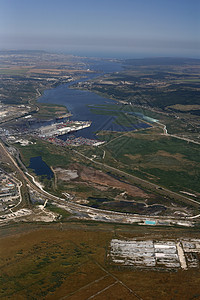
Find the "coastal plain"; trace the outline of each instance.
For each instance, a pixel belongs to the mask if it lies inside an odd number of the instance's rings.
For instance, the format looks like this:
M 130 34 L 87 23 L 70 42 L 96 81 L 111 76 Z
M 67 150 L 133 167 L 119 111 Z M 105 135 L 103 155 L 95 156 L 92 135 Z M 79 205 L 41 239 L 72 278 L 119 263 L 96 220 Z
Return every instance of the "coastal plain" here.
M 199 229 L 200 223 L 200 153 L 199 110 L 199 60 L 178 60 L 160 59 L 121 61 L 117 60 L 89 59 L 43 52 L 9 53 L 2 51 L 0 55 L 1 96 L 0 133 L 0 170 L 3 180 L 1 184 L 0 239 L 0 298 L 5 299 L 176 299 L 200 299 L 199 285 L 200 241 Z M 86 128 L 48 139 L 38 133 L 40 129 L 65 128 L 76 122 L 89 122 Z M 97 143 L 88 143 L 95 139 Z M 77 143 L 65 142 L 73 140 Z

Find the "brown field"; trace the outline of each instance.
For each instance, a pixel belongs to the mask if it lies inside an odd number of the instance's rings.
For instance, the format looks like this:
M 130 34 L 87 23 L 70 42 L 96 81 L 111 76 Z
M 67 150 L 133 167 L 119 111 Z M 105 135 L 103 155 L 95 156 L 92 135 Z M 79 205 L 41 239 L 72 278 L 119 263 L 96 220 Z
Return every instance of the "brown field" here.
M 35 73 L 44 74 L 59 75 L 61 71 L 60 69 L 38 69 L 34 68 L 30 70 L 29 69 L 29 73 Z
M 200 105 L 185 105 L 178 104 L 174 105 L 168 107 L 174 109 L 181 111 L 185 111 L 198 110 L 200 109 Z
M 88 185 L 88 184 L 100 190 L 106 190 L 109 188 L 114 188 L 119 189 L 123 191 L 126 191 L 130 196 L 137 197 L 148 197 L 150 196 L 141 189 L 133 185 L 126 183 L 120 181 L 114 178 L 99 170 L 97 170 L 93 168 L 78 164 L 74 164 L 70 166 L 70 170 L 76 171 L 79 176 L 79 181 L 76 183 L 82 183 Z M 68 181 L 69 179 L 69 175 L 67 174 L 67 170 L 62 169 L 57 171 L 57 175 L 58 179 L 64 181 Z
M 185 213 L 192 214 L 192 208 L 187 206 L 184 204 L 177 201 L 175 207 L 174 204 L 175 200 L 167 198 L 163 195 L 158 195 L 156 192 L 148 191 L 148 185 L 142 188 L 139 187 L 137 183 L 129 182 L 124 179 L 121 180 L 110 175 L 103 171 L 78 163 L 72 163 L 74 164 L 69 164 L 67 169 L 61 168 L 54 168 L 55 182 L 54 186 L 57 188 L 62 188 L 63 193 L 66 192 L 70 194 L 74 197 L 73 201 L 82 204 L 86 204 L 98 208 L 112 210 L 115 206 L 115 210 L 124 212 L 124 207 L 126 207 L 126 212 L 138 213 L 145 214 L 145 212 L 140 204 L 143 203 L 147 205 L 160 204 L 165 206 L 165 210 L 159 213 L 165 215 L 174 215 L 175 211 L 178 210 Z M 152 180 L 157 180 L 159 176 L 155 176 L 145 171 L 145 175 Z M 167 156 L 167 161 L 168 163 L 171 154 L 170 154 L 160 151 L 164 158 Z M 122 210 L 119 206 L 118 202 L 123 203 Z M 97 201 L 100 199 L 106 199 L 100 203 Z M 179 158 L 179 154 L 174 154 L 174 156 Z M 136 162 L 139 156 L 135 155 Z M 160 167 L 165 167 L 165 165 L 161 165 Z M 132 201 L 133 206 L 130 205 Z M 180 160 L 182 157 L 180 154 Z M 148 165 L 147 161 L 146 165 Z
M 39 107 L 39 111 L 37 113 L 37 117 L 40 118 L 49 118 L 58 117 L 67 113 L 67 108 L 63 106 L 61 106 L 54 104 L 50 104 L 52 105 L 42 103 L 38 103 L 37 106 Z
M 21 69 L 26 70 L 27 69 L 28 71 L 31 67 L 32 69 L 32 66 L 11 66 L 13 67 L 9 66 L 7 67 L 2 67 L 4 68 L 0 67 L 0 70 L 23 70 Z
M 29 73 L 45 74 L 50 75 L 59 75 L 61 73 L 70 73 L 68 74 L 75 73 L 84 73 L 86 72 L 85 70 L 77 69 L 47 69 L 49 68 L 45 69 L 33 68 L 29 70 Z M 87 71 L 88 72 L 89 72 L 91 71 Z
M 130 185 L 119 181 L 120 180 L 115 179 L 108 175 L 102 172 L 89 167 L 81 166 L 80 172 L 80 176 L 83 181 L 87 181 L 91 182 L 95 184 L 112 187 L 113 188 L 118 188 L 124 190 L 126 190 L 128 194 L 132 195 L 130 196 L 148 197 L 148 195 L 140 189 L 135 186 Z
M 80 300 L 92 299 L 96 300 L 119 299 L 123 300 L 140 299 L 150 300 L 151 299 L 172 299 L 177 300 L 200 299 L 200 280 L 199 269 L 192 269 L 185 271 L 180 270 L 176 272 L 169 271 L 165 272 L 149 270 L 148 271 L 136 269 L 116 268 L 109 265 L 106 258 L 106 253 L 110 240 L 114 237 L 125 238 L 144 237 L 143 228 L 134 226 L 112 225 L 96 223 L 62 223 L 64 224 L 44 225 L 16 225 L 12 227 L 2 228 L 0 236 L 0 299 L 59 299 Z M 159 229 L 145 228 L 145 238 L 177 238 L 181 236 L 200 237 L 200 233 L 190 230 L 188 233 L 186 229 L 174 229 L 173 233 L 170 229 Z

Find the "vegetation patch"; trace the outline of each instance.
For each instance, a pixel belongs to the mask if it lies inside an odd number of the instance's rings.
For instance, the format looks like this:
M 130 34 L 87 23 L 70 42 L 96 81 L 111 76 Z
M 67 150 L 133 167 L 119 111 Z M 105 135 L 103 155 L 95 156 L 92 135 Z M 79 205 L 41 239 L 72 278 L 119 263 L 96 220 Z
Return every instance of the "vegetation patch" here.
M 41 156 L 43 160 L 47 165 L 55 167 L 58 166 L 66 166 L 69 164 L 70 160 L 70 153 L 63 148 L 62 147 L 58 147 L 54 145 L 39 139 L 35 139 L 33 144 L 29 144 L 28 146 L 24 147 L 18 145 L 21 155 L 22 159 L 26 165 L 27 167 L 29 164 L 30 158 L 33 157 Z
M 67 113 L 68 111 L 66 107 L 61 105 L 45 103 L 37 103 L 37 105 L 39 108 L 39 110 L 36 115 L 38 119 L 46 119 L 59 117 Z
M 110 265 L 107 258 L 110 242 L 113 238 L 124 239 L 135 239 L 142 238 L 146 240 L 155 238 L 155 232 L 152 227 L 146 229 L 145 237 L 142 227 L 96 223 L 96 226 L 89 226 L 94 223 L 77 222 L 64 224 L 60 228 L 57 223 L 53 227 L 43 226 L 34 230 L 31 225 L 21 225 L 16 228 L 6 228 L 1 231 L 1 235 L 9 234 L 7 236 L 1 237 L 0 244 L 1 257 L 0 262 L 1 274 L 0 279 L 1 289 L 0 294 L 1 298 L 30 299 L 59 299 L 63 297 L 67 297 L 73 299 L 83 299 L 91 297 L 101 291 L 101 299 L 132 299 L 133 295 L 130 291 L 130 289 L 140 297 L 144 299 L 153 298 L 166 299 L 170 297 L 181 299 L 195 297 L 199 294 L 199 269 L 193 268 L 186 271 L 179 270 L 176 272 L 163 272 L 152 270 L 144 270 L 129 268 L 122 268 Z M 162 239 L 170 239 L 175 240 L 180 237 L 180 229 L 169 230 L 165 228 L 156 230 L 157 235 L 162 237 Z M 184 229 L 182 236 L 199 238 L 199 233 L 193 230 L 188 232 Z M 16 254 L 23 249 L 22 254 L 18 255 Z M 117 277 L 119 281 L 115 284 Z M 16 229 L 19 234 L 16 235 Z

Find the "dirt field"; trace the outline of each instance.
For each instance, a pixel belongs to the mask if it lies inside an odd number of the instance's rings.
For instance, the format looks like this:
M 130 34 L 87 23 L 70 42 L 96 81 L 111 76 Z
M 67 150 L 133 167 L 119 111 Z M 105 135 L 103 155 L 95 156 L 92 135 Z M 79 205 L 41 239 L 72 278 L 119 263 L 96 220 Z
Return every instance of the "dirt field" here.
M 69 181 L 71 176 L 71 180 L 72 179 L 72 172 L 74 175 L 78 174 L 80 180 L 87 183 L 91 183 L 95 187 L 100 189 L 103 190 L 110 187 L 119 189 L 125 191 L 131 196 L 145 197 L 149 197 L 149 195 L 144 192 L 144 191 L 137 187 L 120 181 L 108 175 L 107 174 L 93 168 L 77 164 L 72 165 L 69 170 L 57 170 L 58 174 L 58 178 L 64 181 Z
M 78 175 L 77 170 L 71 169 L 66 170 L 66 169 L 59 168 L 55 168 L 54 171 L 56 173 L 58 181 L 59 180 L 65 181 L 67 182 L 74 179 L 78 178 Z
M 185 206 L 178 204 L 174 206 L 172 205 L 173 201 L 168 198 L 160 196 L 155 193 L 149 192 L 134 185 L 114 177 L 100 170 L 76 163 L 70 164 L 68 169 L 58 168 L 54 168 L 55 180 L 55 186 L 62 187 L 64 193 L 66 192 L 74 196 L 73 201 L 80 204 L 86 204 L 90 206 L 102 209 L 112 210 L 135 213 L 153 215 L 158 213 L 162 215 L 173 215 L 177 210 L 181 214 L 191 214 L 191 210 Z M 154 204 L 157 206 L 149 207 Z

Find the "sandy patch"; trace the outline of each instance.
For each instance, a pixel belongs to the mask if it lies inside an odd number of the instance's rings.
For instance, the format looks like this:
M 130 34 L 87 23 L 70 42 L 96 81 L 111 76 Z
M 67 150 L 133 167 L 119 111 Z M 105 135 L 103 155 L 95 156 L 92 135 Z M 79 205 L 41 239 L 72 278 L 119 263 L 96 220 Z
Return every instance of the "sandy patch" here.
M 81 199 L 74 201 L 79 204 L 88 204 L 90 202 L 88 200 Z
M 75 179 L 79 177 L 77 170 L 68 169 L 56 168 L 55 167 L 54 171 L 56 174 L 58 179 L 63 181 L 67 181 L 67 182 L 71 180 Z
M 142 156 L 140 154 L 134 155 L 128 154 L 123 155 L 131 159 L 132 160 L 136 160 L 141 158 Z
M 105 186 L 97 184 L 93 184 L 93 187 L 101 191 L 106 191 L 110 188 L 107 186 Z
M 171 154 L 165 151 L 161 150 L 159 150 L 156 155 L 159 156 L 161 156 L 173 158 L 179 161 L 183 162 L 187 162 L 191 163 L 191 161 L 187 160 L 184 155 L 179 153 Z

